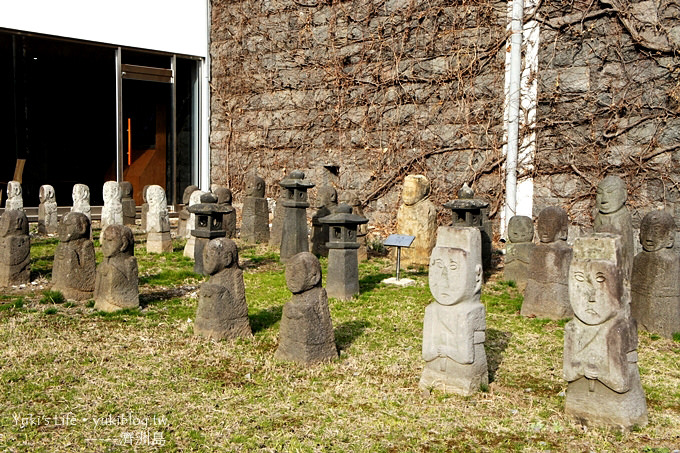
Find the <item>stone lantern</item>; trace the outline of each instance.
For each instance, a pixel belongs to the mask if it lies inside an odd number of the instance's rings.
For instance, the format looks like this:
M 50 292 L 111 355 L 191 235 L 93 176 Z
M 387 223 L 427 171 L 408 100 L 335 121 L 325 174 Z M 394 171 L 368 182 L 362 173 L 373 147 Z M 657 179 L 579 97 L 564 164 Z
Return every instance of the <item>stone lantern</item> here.
M 358 266 L 358 250 L 360 245 L 357 241 L 357 231 L 359 225 L 367 223 L 368 219 L 362 216 L 352 214 L 352 208 L 346 204 L 342 203 L 337 206 L 334 214 L 329 215 L 320 219 L 321 223 L 329 226 L 329 242 L 325 243 L 329 251 L 326 289 L 329 297 L 347 300 L 359 293 Z
M 488 218 L 489 202 L 482 199 L 474 198 L 474 192 L 465 184 L 458 194 L 459 198 L 444 204 L 445 208 L 451 209 L 452 213 L 452 226 L 460 226 L 475 227 L 479 229 L 482 237 L 482 262 L 484 269 L 489 269 L 491 265 L 491 239 L 492 235 L 491 226 Z
M 191 233 L 196 239 L 194 250 L 194 272 L 204 275 L 203 262 L 203 250 L 210 240 L 214 238 L 226 236 L 226 230 L 223 224 L 223 215 L 232 212 L 233 208 L 227 205 L 217 203 L 217 197 L 211 193 L 201 194 L 200 203 L 188 206 L 188 211 L 196 215 L 195 229 L 191 229 Z
M 279 183 L 283 189 L 284 220 L 282 230 L 282 238 L 280 252 L 280 258 L 282 262 L 299 253 L 305 251 L 309 251 L 307 223 L 306 208 L 309 207 L 307 190 L 315 185 L 309 181 L 304 179 L 305 175 L 302 171 L 293 171 L 288 176 Z

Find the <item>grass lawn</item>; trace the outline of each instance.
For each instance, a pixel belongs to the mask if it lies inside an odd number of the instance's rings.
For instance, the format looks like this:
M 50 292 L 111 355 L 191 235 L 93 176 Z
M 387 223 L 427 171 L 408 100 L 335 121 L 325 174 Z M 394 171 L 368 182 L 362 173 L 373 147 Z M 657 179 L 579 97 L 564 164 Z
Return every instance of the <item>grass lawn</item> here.
M 563 322 L 521 318 L 519 313 L 522 297 L 518 290 L 492 274 L 484 286 L 482 299 L 487 309 L 487 350 L 491 381 L 488 390 L 469 398 L 418 389 L 423 363 L 420 352 L 424 309 L 431 301 L 426 272 L 407 272 L 419 285 L 401 290 L 379 283 L 394 272 L 393 264 L 381 257 L 360 264 L 361 296 L 349 301 L 329 300 L 340 358 L 332 363 L 309 367 L 274 360 L 282 307 L 290 297 L 278 255 L 265 247 L 240 245 L 253 339 L 217 342 L 194 337 L 192 326 L 200 284 L 205 278 L 192 273 L 193 262 L 182 256 L 183 241 L 175 242 L 174 253 L 147 255 L 140 235 L 135 249 L 139 264 L 142 309 L 107 315 L 94 310 L 92 302 L 73 304 L 48 291 L 55 239 L 32 241 L 32 286 L 0 292 L 0 451 L 51 452 L 98 451 L 397 451 L 622 451 L 669 452 L 680 447 L 680 342 L 640 332 L 639 365 L 649 411 L 649 426 L 630 432 L 582 428 L 563 414 L 565 382 L 562 378 Z

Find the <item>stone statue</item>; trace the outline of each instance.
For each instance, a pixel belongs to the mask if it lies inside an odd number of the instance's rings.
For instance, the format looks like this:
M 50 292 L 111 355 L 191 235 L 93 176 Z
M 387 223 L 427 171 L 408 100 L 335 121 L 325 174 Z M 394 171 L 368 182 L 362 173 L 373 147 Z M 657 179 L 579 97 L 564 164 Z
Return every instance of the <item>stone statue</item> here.
M 277 359 L 294 361 L 305 364 L 332 360 L 338 357 L 326 291 L 321 285 L 322 276 L 319 260 L 309 252 L 302 252 L 288 259 L 285 272 L 288 289 L 293 293 L 292 299 L 284 305 L 279 336 L 279 345 L 275 355 Z
M 147 238 L 146 246 L 147 252 L 154 253 L 159 253 L 172 252 L 173 248 L 172 243 L 166 195 L 165 191 L 161 186 L 155 185 L 149 185 L 146 193 L 148 208 L 146 224 Z
M 437 223 L 435 205 L 429 200 L 430 186 L 429 180 L 424 175 L 409 175 L 405 177 L 402 195 L 402 204 L 397 211 L 397 233 L 416 237 L 410 248 L 403 248 L 401 252 L 401 265 L 405 267 L 412 266 L 428 266 L 430 254 L 435 244 Z
M 72 193 L 73 205 L 71 211 L 74 212 L 80 212 L 86 215 L 91 222 L 90 192 L 89 187 L 83 184 L 74 184 Z
M 323 256 L 327 257 L 329 252 L 326 243 L 329 239 L 329 229 L 327 224 L 323 224 L 318 220 L 333 213 L 338 204 L 337 201 L 337 192 L 335 188 L 326 185 L 318 187 L 316 205 L 317 210 L 312 217 L 312 224 L 310 244 L 311 253 L 319 257 Z
M 127 181 L 123 181 L 119 183 L 121 192 L 122 199 L 121 201 L 123 212 L 123 225 L 135 225 L 136 221 L 136 205 L 133 196 L 133 187 L 131 182 Z
M 178 237 L 181 238 L 187 238 L 187 239 L 191 236 L 190 232 L 187 232 L 187 224 L 190 217 L 190 212 L 186 209 L 190 202 L 190 198 L 192 193 L 198 189 L 198 187 L 194 185 L 189 185 L 184 189 L 182 200 L 183 206 L 179 213 L 178 232 Z
M 41 234 L 55 234 L 58 230 L 58 219 L 57 206 L 54 188 L 50 185 L 41 185 L 39 195 L 40 202 L 38 212 L 38 232 Z
M 95 251 L 90 235 L 90 222 L 85 214 L 78 212 L 69 212 L 63 217 L 59 227 L 59 236 L 60 242 L 56 248 L 52 272 L 52 289 L 61 292 L 66 299 L 79 301 L 92 299 L 95 287 L 96 269 Z
M 217 196 L 217 203 L 232 208 L 231 212 L 223 214 L 223 228 L 225 229 L 227 238 L 236 238 L 236 211 L 232 205 L 232 192 L 230 189 L 223 187 L 219 187 L 214 190 L 214 194 Z
M 522 316 L 555 319 L 570 318 L 573 314 L 569 301 L 567 278 L 569 265 L 572 253 L 571 247 L 567 244 L 567 236 L 569 220 L 567 214 L 562 208 L 551 206 L 542 210 L 537 219 L 537 231 L 540 243 L 533 248 L 529 255 L 529 269 L 521 312 Z
M 17 181 L 9 181 L 7 187 L 7 198 L 5 208 L 7 210 L 19 210 L 23 211 L 23 206 L 22 189 L 21 184 Z
M 203 261 L 204 271 L 211 276 L 209 280 L 201 285 L 199 299 L 194 327 L 194 332 L 199 335 L 218 340 L 253 336 L 249 323 L 243 275 L 238 263 L 238 250 L 236 245 L 232 240 L 225 238 L 211 239 L 203 251 Z
M 0 287 L 6 287 L 30 283 L 30 238 L 28 232 L 28 220 L 23 210 L 14 209 L 10 210 L 6 209 L 0 218 Z
M 195 236 L 191 235 L 191 231 L 196 228 L 196 215 L 191 212 L 186 225 L 186 231 L 189 235 L 184 250 L 183 255 L 188 258 L 195 259 L 195 244 L 196 240 Z M 200 204 L 202 195 L 206 194 L 206 192 L 200 190 L 196 190 L 191 193 L 189 202 L 189 206 Z
M 439 227 L 437 235 L 437 244 L 432 253 L 429 265 L 429 278 L 430 290 L 435 300 L 425 310 L 422 353 L 425 364 L 419 386 L 424 389 L 434 388 L 463 395 L 470 395 L 478 391 L 482 385 L 488 384 L 488 367 L 484 348 L 486 324 L 485 319 L 485 309 L 480 300 L 482 282 L 481 243 L 481 233 L 477 227 Z
M 647 422 L 647 412 L 645 396 L 641 385 L 637 362 L 637 334 L 635 322 L 631 319 L 629 305 L 630 297 L 620 264 L 623 258 L 623 249 L 619 235 L 603 233 L 577 238 L 574 243 L 574 251 L 568 278 L 570 301 L 575 318 L 565 325 L 564 340 L 564 376 L 569 384 L 566 392 L 565 413 L 574 417 L 582 423 L 592 425 L 601 425 L 630 429 L 635 426 L 644 426 Z
M 597 212 L 594 219 L 594 232 L 608 232 L 618 234 L 622 236 L 623 258 L 621 264 L 624 270 L 624 278 L 630 281 L 634 256 L 634 243 L 632 223 L 632 218 L 625 204 L 627 197 L 627 189 L 623 180 L 617 176 L 609 175 L 600 182 L 597 189 L 596 202 L 596 206 Z
M 102 262 L 97 269 L 94 296 L 96 309 L 109 312 L 122 309 L 135 308 L 139 306 L 138 276 L 138 268 L 136 259 L 134 255 L 134 237 L 129 227 L 117 224 L 111 224 L 101 233 L 101 249 L 104 257 Z
M 264 197 L 265 193 L 265 181 L 259 176 L 252 174 L 245 179 L 245 195 L 242 212 L 241 239 L 250 242 L 269 242 L 269 214 L 267 201 Z
M 524 291 L 527 283 L 527 278 L 530 260 L 529 257 L 535 246 L 533 242 L 534 230 L 533 221 L 530 217 L 524 216 L 512 216 L 508 223 L 508 238 L 509 242 L 506 245 L 506 250 L 504 272 L 504 279 L 507 280 L 515 281 L 520 291 Z
M 358 226 L 357 233 L 357 241 L 359 244 L 359 249 L 357 250 L 358 262 L 366 261 L 368 258 L 367 235 L 368 231 L 368 224 L 362 224 Z M 348 200 L 347 204 L 352 207 L 352 213 L 353 213 L 362 217 L 365 217 L 361 202 L 358 197 L 352 197 Z
M 304 172 L 298 170 L 294 170 L 284 179 L 278 184 L 282 187 L 284 194 L 284 198 L 282 202 L 284 209 L 284 221 L 282 227 L 282 239 L 280 249 L 280 261 L 285 262 L 298 253 L 305 251 L 309 251 L 309 242 L 306 210 L 309 206 L 308 197 L 308 190 L 315 185 L 308 180 L 306 181 Z
M 668 338 L 672 338 L 673 334 L 680 331 L 680 256 L 673 250 L 676 225 L 671 215 L 663 211 L 654 211 L 647 214 L 642 220 L 640 227 L 640 240 L 643 250 L 634 257 L 631 284 L 632 298 L 631 305 L 632 317 L 636 320 L 639 327 L 645 330 L 662 335 Z
M 104 231 L 110 224 L 123 225 L 123 210 L 121 201 L 122 197 L 120 186 L 117 181 L 108 181 L 104 183 L 103 190 L 103 197 L 104 203 L 101 214 L 101 230 Z
M 147 196 L 147 192 L 150 185 L 145 185 L 142 190 L 142 198 L 143 202 L 141 208 L 141 227 L 143 231 L 147 232 L 147 226 L 146 224 L 149 207 Z
M 274 207 L 271 226 L 269 246 L 280 250 L 282 239 L 282 232 L 285 212 L 285 208 L 283 202 L 285 199 L 286 190 L 282 189 Z

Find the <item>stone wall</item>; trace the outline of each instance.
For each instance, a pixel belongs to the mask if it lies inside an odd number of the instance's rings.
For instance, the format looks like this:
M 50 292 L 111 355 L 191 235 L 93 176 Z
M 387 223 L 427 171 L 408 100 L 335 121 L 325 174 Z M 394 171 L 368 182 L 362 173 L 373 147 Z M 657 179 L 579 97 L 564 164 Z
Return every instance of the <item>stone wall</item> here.
M 404 174 L 421 173 L 429 177 L 433 186 L 433 200 L 439 206 L 452 198 L 464 181 L 493 201 L 495 210 L 503 195 L 500 170 L 502 141 L 504 41 L 507 3 L 498 1 L 390 0 L 328 1 L 321 0 L 212 0 L 211 67 L 212 111 L 211 136 L 212 182 L 232 187 L 237 203 L 242 196 L 243 176 L 254 169 L 268 182 L 267 196 L 274 197 L 279 193 L 277 182 L 294 169 L 303 170 L 317 185 L 327 179 L 338 189 L 341 198 L 353 195 L 363 201 L 372 223 L 387 226 L 394 224 Z
M 543 20 L 539 58 L 538 150 L 536 157 L 535 214 L 547 205 L 556 204 L 567 208 L 573 222 L 587 227 L 592 224 L 591 214 L 597 183 L 608 174 L 618 174 L 626 180 L 635 224 L 651 209 L 664 207 L 670 211 L 680 226 L 680 193 L 678 189 L 680 154 L 680 6 L 672 1 L 640 2 L 614 0 L 562 2 L 547 0 L 541 4 L 540 16 Z

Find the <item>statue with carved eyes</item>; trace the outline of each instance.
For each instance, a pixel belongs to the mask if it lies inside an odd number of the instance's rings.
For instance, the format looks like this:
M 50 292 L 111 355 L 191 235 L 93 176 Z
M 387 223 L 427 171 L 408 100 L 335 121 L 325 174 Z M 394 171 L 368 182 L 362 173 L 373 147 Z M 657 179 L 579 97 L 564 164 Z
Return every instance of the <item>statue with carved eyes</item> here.
M 55 189 L 50 185 L 44 185 L 40 187 L 39 197 L 40 201 L 38 213 L 38 232 L 41 234 L 55 234 L 58 230 L 58 222 L 57 205 L 55 197 Z
M 530 261 L 529 256 L 535 246 L 533 242 L 534 230 L 532 218 L 525 216 L 513 216 L 508 223 L 508 242 L 506 245 L 506 250 L 504 266 L 504 279 L 515 281 L 522 292 L 526 286 L 529 266 Z
M 84 184 L 74 184 L 72 191 L 72 195 L 73 205 L 71 211 L 74 212 L 80 212 L 84 214 L 91 220 L 90 192 L 89 187 Z
M 103 190 L 103 195 L 104 203 L 101 214 L 101 230 L 103 231 L 110 225 L 123 225 L 123 217 L 122 194 L 119 183 L 115 181 L 108 181 L 104 183 Z
M 431 186 L 429 180 L 423 175 L 407 175 L 404 179 L 402 195 L 402 203 L 397 212 L 397 233 L 416 237 L 411 246 L 401 250 L 401 265 L 406 266 L 428 266 L 429 258 L 436 241 L 436 231 L 437 227 L 436 208 L 433 202 L 429 199 Z
M 269 222 L 269 206 L 265 197 L 266 187 L 264 179 L 255 174 L 252 174 L 245 178 L 245 196 L 243 200 L 241 232 L 241 239 L 250 242 L 268 242 L 270 237 Z
M 542 210 L 537 219 L 537 231 L 540 242 L 531 251 L 529 255 L 529 269 L 523 303 L 521 309 L 521 315 L 529 317 L 547 318 L 556 320 L 571 317 L 573 313 L 569 303 L 569 296 L 567 284 L 567 273 L 572 254 L 571 248 L 567 243 L 567 239 L 569 220 L 567 214 L 562 208 L 551 206 Z
M 0 217 L 0 287 L 5 287 L 17 285 L 26 284 L 30 282 L 30 238 L 28 232 L 28 220 L 23 210 L 10 210 L 6 209 Z
M 23 203 L 22 190 L 21 183 L 17 181 L 9 181 L 7 187 L 7 191 L 6 210 L 23 210 Z
M 482 279 L 481 246 L 481 236 L 478 228 L 470 227 L 440 227 L 438 231 L 437 244 L 433 250 L 429 265 L 429 280 L 430 290 L 435 300 L 425 310 L 422 353 L 425 364 L 419 386 L 424 389 L 433 388 L 464 395 L 470 395 L 478 391 L 482 385 L 488 384 L 488 370 L 484 346 L 486 325 L 485 320 L 485 308 L 480 302 Z
M 675 332 L 680 332 L 680 273 L 680 256 L 673 250 L 676 225 L 671 215 L 663 211 L 654 211 L 647 214 L 642 220 L 640 227 L 640 240 L 643 250 L 634 257 L 631 285 L 632 297 L 631 306 L 632 316 L 637 322 L 639 328 L 671 338 Z
M 630 297 L 620 266 L 621 256 L 621 239 L 619 235 L 601 233 L 586 237 L 577 238 L 574 244 L 574 254 L 569 270 L 569 297 L 575 318 L 565 325 L 563 377 L 569 382 L 564 411 L 585 424 L 613 426 L 629 429 L 636 425 L 641 426 L 647 423 L 646 403 L 640 380 L 637 362 L 637 333 L 634 321 L 630 317 L 629 303 Z
M 94 296 L 96 309 L 109 312 L 130 308 L 139 307 L 138 272 L 137 260 L 134 255 L 134 236 L 129 227 L 118 224 L 112 224 L 102 231 L 100 239 L 103 258 L 96 271 Z

